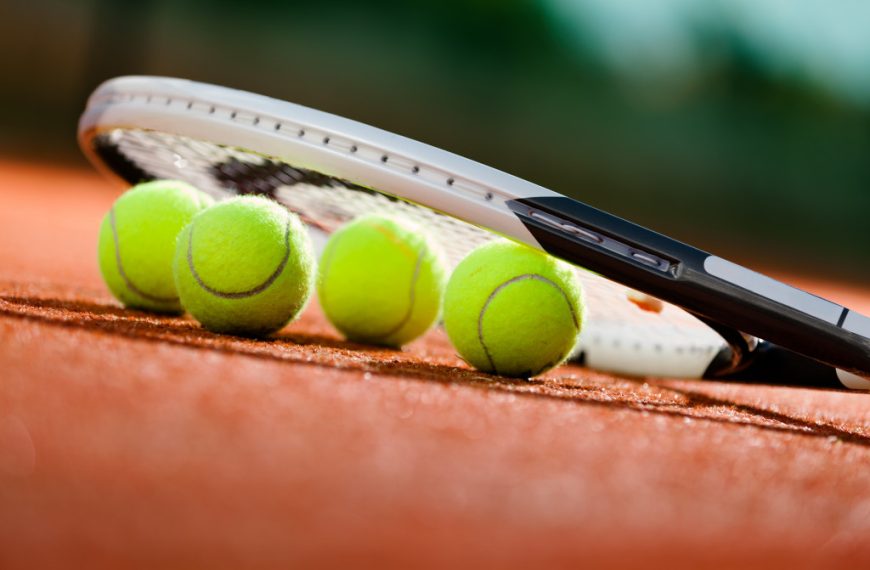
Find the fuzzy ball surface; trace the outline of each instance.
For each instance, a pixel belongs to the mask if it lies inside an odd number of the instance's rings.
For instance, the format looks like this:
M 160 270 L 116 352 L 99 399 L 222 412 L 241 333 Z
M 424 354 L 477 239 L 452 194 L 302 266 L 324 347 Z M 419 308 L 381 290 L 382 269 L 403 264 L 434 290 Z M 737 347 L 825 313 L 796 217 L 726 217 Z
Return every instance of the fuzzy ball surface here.
M 480 246 L 461 261 L 452 274 L 446 289 L 444 305 L 444 323 L 448 336 L 461 357 L 479 370 L 502 375 L 525 378 L 536 376 L 556 366 L 565 360 L 575 345 L 583 323 L 584 307 L 581 285 L 570 265 L 529 247 L 505 240 L 499 240 Z
M 446 271 L 438 251 L 419 227 L 401 218 L 381 215 L 367 215 L 348 223 L 331 236 L 321 256 L 318 284 L 318 296 L 322 309 L 332 324 L 350 340 L 363 343 L 399 347 L 417 338 L 432 326 L 440 314 L 442 297 L 446 280 Z
M 280 330 L 304 308 L 314 286 L 315 260 L 308 232 L 298 217 L 276 202 L 261 197 L 240 197 L 221 202 L 198 214 L 181 232 L 176 246 L 173 267 L 176 285 L 183 307 L 206 328 L 214 332 L 251 336 L 264 336 Z
M 173 180 L 159 180 L 136 185 L 117 199 L 102 221 L 98 241 L 98 263 L 104 280 L 113 295 L 127 307 L 163 313 L 176 314 L 182 311 L 172 273 L 172 263 L 177 236 L 184 226 L 199 212 L 213 203 L 211 198 L 185 182 Z

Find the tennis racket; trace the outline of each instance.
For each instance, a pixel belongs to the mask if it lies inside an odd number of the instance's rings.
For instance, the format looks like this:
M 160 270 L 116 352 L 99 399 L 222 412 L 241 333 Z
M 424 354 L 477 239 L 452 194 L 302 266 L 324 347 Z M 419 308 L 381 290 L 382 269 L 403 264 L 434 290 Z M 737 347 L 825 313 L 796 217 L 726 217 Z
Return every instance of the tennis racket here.
M 716 378 L 870 390 L 870 318 L 547 189 L 451 153 L 344 118 L 256 94 L 181 79 L 134 76 L 108 80 L 91 95 L 79 125 L 79 142 L 84 152 L 97 168 L 128 185 L 159 178 L 183 179 L 218 198 L 238 194 L 268 195 L 300 215 L 318 241 L 342 224 L 364 212 L 399 213 L 428 227 L 454 264 L 473 248 L 500 235 L 542 250 L 574 264 L 584 284 L 590 311 L 574 357 L 593 368 L 631 375 Z

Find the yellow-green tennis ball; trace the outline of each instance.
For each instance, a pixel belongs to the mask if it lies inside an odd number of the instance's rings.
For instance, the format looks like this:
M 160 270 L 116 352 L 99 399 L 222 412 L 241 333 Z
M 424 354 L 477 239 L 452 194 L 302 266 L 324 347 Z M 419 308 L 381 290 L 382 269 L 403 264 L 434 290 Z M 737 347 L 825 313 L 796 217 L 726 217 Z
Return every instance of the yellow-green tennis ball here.
M 583 321 L 584 311 L 581 285 L 570 265 L 526 246 L 500 239 L 479 247 L 459 263 L 447 285 L 444 304 L 444 322 L 447 334 L 462 358 L 479 370 L 509 376 L 529 378 L 555 367 L 566 359 L 575 345 Z
M 241 197 L 218 203 L 198 214 L 182 231 L 177 241 L 173 265 L 176 286 L 183 307 L 206 328 L 215 332 L 252 336 L 263 336 L 280 330 L 303 310 L 313 288 L 315 265 L 313 250 L 307 230 L 297 216 L 275 202 L 261 197 Z
M 358 342 L 398 347 L 420 336 L 430 328 L 439 316 L 446 275 L 439 253 L 427 239 L 421 228 L 399 218 L 377 215 L 369 215 L 357 219 L 342 227 L 331 236 L 322 254 L 318 283 L 318 295 L 321 306 L 330 322 L 349 339 Z
M 177 237 L 182 228 L 200 211 L 212 203 L 211 198 L 185 182 L 173 180 L 161 180 L 138 184 L 117 199 L 102 221 L 98 241 L 98 261 L 103 278 L 113 295 L 126 306 L 163 313 L 180 313 L 182 309 L 177 294 L 172 272 L 172 262 Z

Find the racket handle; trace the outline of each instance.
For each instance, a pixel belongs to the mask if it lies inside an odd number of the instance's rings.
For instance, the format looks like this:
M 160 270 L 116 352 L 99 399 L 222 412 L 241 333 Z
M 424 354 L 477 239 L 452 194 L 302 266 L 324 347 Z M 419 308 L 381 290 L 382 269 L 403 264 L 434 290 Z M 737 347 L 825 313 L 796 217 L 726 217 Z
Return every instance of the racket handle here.
M 834 366 L 852 372 L 851 376 L 870 374 L 870 318 L 707 253 L 567 197 L 544 196 L 511 200 L 507 204 L 531 233 L 542 249 L 569 262 L 599 273 L 608 278 L 681 307 L 709 322 L 715 322 L 776 343 Z
M 705 373 L 704 378 L 737 382 L 758 383 L 806 387 L 842 389 L 847 388 L 856 388 L 842 382 L 834 368 L 766 341 L 758 341 L 750 356 L 744 357 L 738 370 L 734 370 L 729 364 L 732 350 L 727 348 L 717 357 Z

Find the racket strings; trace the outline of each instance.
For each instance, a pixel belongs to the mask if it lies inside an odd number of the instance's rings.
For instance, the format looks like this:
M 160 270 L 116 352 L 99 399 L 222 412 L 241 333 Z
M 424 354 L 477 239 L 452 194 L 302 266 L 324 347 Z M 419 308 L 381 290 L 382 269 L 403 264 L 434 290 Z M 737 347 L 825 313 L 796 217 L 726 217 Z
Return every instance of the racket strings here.
M 426 229 L 438 244 L 452 267 L 474 248 L 495 238 L 492 233 L 428 208 L 392 197 L 368 188 L 313 171 L 288 164 L 284 161 L 237 149 L 175 135 L 138 129 L 114 129 L 111 133 L 97 135 L 94 145 L 103 160 L 111 156 L 115 164 L 121 156 L 129 165 L 123 169 L 113 168 L 131 184 L 157 178 L 183 179 L 218 199 L 237 194 L 257 194 L 274 198 L 299 215 L 309 225 L 329 234 L 348 221 L 362 215 L 373 213 L 401 215 Z

